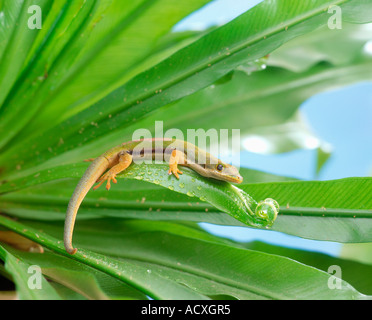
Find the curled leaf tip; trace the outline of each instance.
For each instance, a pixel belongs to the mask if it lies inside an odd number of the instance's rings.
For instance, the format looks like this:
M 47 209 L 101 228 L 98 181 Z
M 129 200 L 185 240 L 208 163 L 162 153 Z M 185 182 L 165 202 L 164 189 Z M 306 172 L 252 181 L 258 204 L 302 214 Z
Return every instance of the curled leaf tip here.
M 266 221 L 267 223 L 267 227 L 273 226 L 272 225 L 276 219 L 279 212 L 279 205 L 277 201 L 273 199 L 269 198 L 259 202 L 255 210 L 255 214 L 258 218 Z
M 244 216 L 240 215 L 236 218 L 241 221 L 249 225 L 257 227 L 264 227 L 268 228 L 271 227 L 276 219 L 279 212 L 279 205 L 277 201 L 273 199 L 269 198 L 266 199 L 257 203 L 251 196 L 242 190 L 233 185 L 230 185 L 233 191 L 239 196 L 236 200 L 236 202 L 241 201 L 244 205 Z

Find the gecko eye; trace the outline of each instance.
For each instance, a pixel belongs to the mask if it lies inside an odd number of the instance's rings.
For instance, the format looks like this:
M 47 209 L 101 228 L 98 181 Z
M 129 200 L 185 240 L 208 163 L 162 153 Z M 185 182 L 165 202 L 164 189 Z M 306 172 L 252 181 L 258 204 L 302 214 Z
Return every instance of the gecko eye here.
M 222 171 L 224 167 L 222 164 L 218 164 L 216 168 L 217 168 L 218 171 Z

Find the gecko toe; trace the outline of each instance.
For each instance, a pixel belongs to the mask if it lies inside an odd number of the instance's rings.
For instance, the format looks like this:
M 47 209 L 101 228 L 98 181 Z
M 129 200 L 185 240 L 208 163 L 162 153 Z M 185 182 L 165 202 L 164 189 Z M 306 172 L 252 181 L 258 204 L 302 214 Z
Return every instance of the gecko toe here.
M 103 184 L 104 180 L 100 181 L 96 181 L 100 183 L 94 187 L 93 186 L 93 190 L 96 190 L 97 189 Z

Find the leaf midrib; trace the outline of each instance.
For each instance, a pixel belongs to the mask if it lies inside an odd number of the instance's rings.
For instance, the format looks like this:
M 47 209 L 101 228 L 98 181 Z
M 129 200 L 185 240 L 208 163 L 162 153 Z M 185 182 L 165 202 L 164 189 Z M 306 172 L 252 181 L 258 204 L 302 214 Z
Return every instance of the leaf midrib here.
M 217 64 L 232 55 L 253 45 L 266 37 L 265 40 L 269 37 L 277 33 L 286 31 L 286 28 L 300 23 L 304 20 L 315 16 L 324 10 L 324 8 L 330 7 L 327 5 L 318 10 L 309 11 L 310 13 L 301 15 L 302 19 L 300 21 L 297 19 L 290 19 L 288 23 L 281 23 L 281 26 L 277 26 L 269 29 L 273 29 L 267 33 L 263 31 L 252 38 L 249 38 L 244 41 L 238 42 L 233 48 L 228 50 L 229 54 L 228 56 L 222 54 L 220 55 L 216 54 L 214 58 L 202 59 L 207 61 L 203 62 L 193 68 L 187 69 L 190 70 L 173 79 L 175 80 L 165 81 L 162 85 L 158 85 L 156 89 L 161 89 L 163 92 L 176 84 L 181 82 L 195 74 L 199 73 L 204 70 L 214 66 L 212 64 Z M 136 97 L 136 100 L 143 101 L 148 99 L 155 95 L 154 93 L 149 90 L 148 93 L 143 94 L 142 96 Z M 215 33 L 221 32 L 224 28 L 228 27 L 234 20 L 227 24 L 223 27 L 215 30 L 200 39 L 201 41 L 205 38 L 211 36 Z M 336 4 L 342 4 L 351 0 L 339 0 Z M 130 102 L 123 105 L 129 106 L 136 103 L 136 101 L 132 100 Z M 185 48 L 191 47 L 191 46 L 200 41 L 197 41 Z M 182 50 L 174 54 L 179 56 L 179 52 L 184 51 Z M 164 62 L 164 65 L 168 60 L 167 58 Z M 170 59 L 175 56 L 174 55 L 170 57 Z M 285 25 L 287 27 L 282 26 Z
M 295 18 L 289 19 L 286 23 L 282 22 L 274 27 L 265 29 L 265 30 L 243 41 L 237 42 L 229 52 L 231 54 L 235 54 L 249 46 L 254 44 L 262 40 L 264 36 L 269 37 L 279 32 L 286 32 L 287 27 L 290 27 L 300 23 L 307 19 L 320 13 L 326 8 L 328 8 L 328 5 L 324 5 L 312 10 L 311 10 Z M 181 74 L 169 80 L 162 83 L 155 83 L 155 88 L 164 91 L 158 95 L 166 94 L 167 89 L 181 82 L 196 73 L 198 73 L 208 68 L 213 68 L 213 64 L 218 63 L 226 59 L 226 55 L 219 55 L 216 53 L 214 57 L 207 58 L 203 56 L 202 62 L 198 61 L 195 66 L 190 68 L 185 72 L 181 72 Z M 120 105 L 119 107 L 114 108 L 109 112 L 113 115 L 117 113 L 121 110 L 125 110 L 131 106 L 136 105 L 136 100 L 141 103 L 145 100 L 147 100 L 156 95 L 155 90 L 148 90 L 148 92 L 144 92 L 143 94 L 136 97 L 132 100 Z M 211 32 L 204 37 L 184 49 L 186 49 L 195 44 L 206 37 L 212 36 L 216 33 L 220 32 L 228 27 L 234 20 L 223 27 Z M 160 65 L 166 64 L 169 60 L 182 53 L 184 53 L 184 50 L 180 50 L 169 58 L 162 62 Z M 342 4 L 351 0 L 340 0 L 334 2 L 337 4 Z M 67 135 L 68 137 L 76 133 L 72 132 Z M 133 78 L 139 80 L 144 73 L 140 74 L 140 78 Z M 95 117 L 97 122 L 100 117 Z M 154 70 L 152 68 L 148 70 Z M 91 118 L 88 122 L 92 120 Z

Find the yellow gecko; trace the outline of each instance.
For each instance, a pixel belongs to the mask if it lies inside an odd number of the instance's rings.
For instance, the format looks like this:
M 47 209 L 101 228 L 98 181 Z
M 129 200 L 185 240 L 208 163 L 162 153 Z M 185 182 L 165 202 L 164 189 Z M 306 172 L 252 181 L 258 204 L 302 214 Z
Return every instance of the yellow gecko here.
M 71 254 L 75 254 L 77 249 L 72 246 L 72 241 L 73 231 L 78 210 L 81 203 L 88 192 L 95 183 L 99 183 L 93 189 L 97 189 L 106 181 L 106 189 L 109 190 L 111 186 L 111 181 L 117 184 L 116 175 L 123 171 L 130 166 L 133 161 L 150 159 L 161 159 L 169 162 L 169 175 L 173 174 L 178 179 L 182 172 L 178 169 L 178 165 L 189 167 L 202 176 L 219 180 L 235 183 L 240 183 L 244 180 L 240 175 L 237 168 L 223 162 L 205 151 L 198 148 L 192 144 L 181 140 L 169 139 L 146 139 L 127 142 L 113 148 L 109 150 L 97 158 L 87 160 L 92 162 L 80 180 L 69 202 L 66 215 L 64 234 L 64 244 L 67 252 Z

